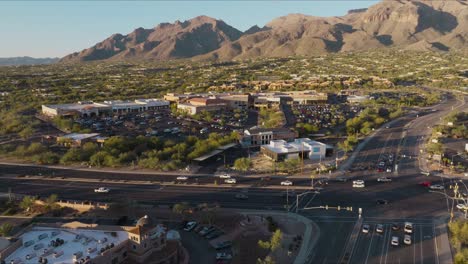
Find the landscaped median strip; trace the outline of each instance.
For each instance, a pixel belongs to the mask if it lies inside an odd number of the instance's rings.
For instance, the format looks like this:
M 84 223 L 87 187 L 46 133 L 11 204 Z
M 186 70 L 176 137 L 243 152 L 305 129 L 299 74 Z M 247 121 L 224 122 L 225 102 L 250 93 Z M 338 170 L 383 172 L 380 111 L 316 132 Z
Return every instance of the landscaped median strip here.
M 22 180 L 47 180 L 60 181 L 75 182 L 98 183 L 120 184 L 141 185 L 150 185 L 173 186 L 182 187 L 219 188 L 223 188 L 230 189 L 234 188 L 238 189 L 247 188 L 267 189 L 296 190 L 310 190 L 311 186 L 289 186 L 289 187 L 278 185 L 259 186 L 255 186 L 248 184 L 238 184 L 234 185 L 222 184 L 187 184 L 182 183 L 176 184 L 171 182 L 149 181 L 123 180 L 100 179 L 78 178 L 61 177 L 39 176 L 26 176 L 22 177 L 10 177 L 11 179 Z M 6 176 L 1 178 L 7 178 Z

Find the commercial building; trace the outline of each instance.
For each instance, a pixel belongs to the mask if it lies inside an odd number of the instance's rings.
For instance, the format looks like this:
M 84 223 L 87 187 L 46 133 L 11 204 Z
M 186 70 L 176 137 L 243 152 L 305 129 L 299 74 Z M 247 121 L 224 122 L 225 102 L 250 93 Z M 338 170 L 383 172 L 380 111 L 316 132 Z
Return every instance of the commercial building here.
M 102 115 L 104 113 L 111 113 L 111 106 L 104 104 L 85 101 L 79 101 L 78 103 L 72 104 L 43 105 L 42 106 L 42 113 L 47 116 L 53 117 L 58 116 L 66 117 L 67 116 L 74 116 L 89 117 Z
M 320 93 L 312 90 L 308 90 L 306 91 L 296 91 L 286 92 L 287 96 L 291 98 L 293 104 L 307 105 L 311 104 L 322 103 L 326 103 L 328 100 L 328 94 L 326 93 Z
M 350 103 L 361 103 L 370 99 L 371 98 L 367 95 L 348 95 L 347 97 L 347 101 Z
M 267 144 L 270 144 L 270 141 L 275 140 L 281 140 L 290 141 L 297 137 L 297 132 L 288 128 L 269 128 L 271 129 L 263 128 L 254 128 L 245 130 L 241 139 L 240 143 L 242 147 L 254 147 Z
M 64 224 L 40 224 L 26 228 L 5 247 L 0 252 L 0 260 L 9 263 L 67 263 L 112 264 L 128 263 L 145 264 L 175 264 L 188 262 L 188 257 L 179 241 L 171 239 L 165 226 L 153 223 L 146 215 L 140 219 L 135 226 L 104 226 L 75 222 Z M 39 262 L 40 258 L 49 260 L 46 262 Z
M 323 143 L 312 140 L 308 138 L 298 138 L 291 142 L 288 142 L 284 140 L 272 140 L 267 144 L 261 146 L 261 153 L 276 161 L 283 161 L 289 159 L 295 158 L 299 158 L 303 157 L 304 159 L 319 160 L 326 157 L 327 145 Z
M 96 142 L 103 137 L 99 137 L 99 133 L 70 133 L 72 134 L 67 134 L 62 136 L 58 136 L 56 140 L 59 145 L 62 145 L 68 147 L 80 147 L 86 143 L 89 142 Z
M 227 108 L 227 104 L 226 101 L 215 97 L 199 97 L 195 98 L 189 99 L 187 103 L 178 103 L 177 108 L 183 111 L 185 111 L 191 115 L 194 115 L 199 113 L 203 111 L 218 111 Z
M 247 94 L 233 94 L 235 95 L 230 95 L 220 96 L 220 99 L 224 100 L 229 108 L 234 109 L 250 109 L 253 104 L 253 99 L 251 95 Z
M 42 106 L 42 113 L 47 116 L 53 117 L 58 116 L 72 116 L 89 117 L 134 112 L 141 112 L 150 110 L 169 109 L 169 102 L 164 100 L 156 99 L 138 99 L 133 101 L 125 100 L 108 100 L 101 103 L 89 102 L 80 101 L 80 102 L 73 104 L 43 105 Z

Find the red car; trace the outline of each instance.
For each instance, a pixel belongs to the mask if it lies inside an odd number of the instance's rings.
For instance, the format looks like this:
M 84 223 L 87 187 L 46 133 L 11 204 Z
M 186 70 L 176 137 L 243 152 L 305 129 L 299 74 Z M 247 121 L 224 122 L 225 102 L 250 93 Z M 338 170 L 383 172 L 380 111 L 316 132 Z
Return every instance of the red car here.
M 429 187 L 433 184 L 429 181 L 425 181 L 418 184 L 424 187 Z

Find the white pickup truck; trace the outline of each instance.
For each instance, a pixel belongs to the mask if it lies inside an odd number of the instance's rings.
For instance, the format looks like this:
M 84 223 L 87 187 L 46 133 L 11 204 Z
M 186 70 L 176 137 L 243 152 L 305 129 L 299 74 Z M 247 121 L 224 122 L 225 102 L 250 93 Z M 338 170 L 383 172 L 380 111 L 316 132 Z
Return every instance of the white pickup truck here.
M 105 187 L 100 187 L 96 189 L 94 189 L 95 194 L 96 193 L 109 193 L 110 189 Z

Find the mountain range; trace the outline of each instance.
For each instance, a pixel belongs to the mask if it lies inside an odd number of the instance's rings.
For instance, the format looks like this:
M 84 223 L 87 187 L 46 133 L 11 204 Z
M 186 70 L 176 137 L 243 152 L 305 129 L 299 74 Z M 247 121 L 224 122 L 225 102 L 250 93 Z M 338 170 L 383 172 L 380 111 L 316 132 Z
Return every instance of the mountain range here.
M 347 52 L 396 47 L 401 49 L 425 51 L 429 50 L 436 51 L 466 50 L 468 45 L 468 3 L 464 0 L 443 1 L 401 0 L 384 0 L 366 9 L 351 10 L 346 15 L 337 17 L 318 17 L 301 14 L 291 14 L 274 19 L 262 27 L 254 26 L 242 32 L 220 20 L 205 16 L 201 16 L 182 22 L 162 23 L 151 29 L 138 28 L 126 35 L 115 34 L 91 47 L 64 57 L 60 62 L 76 62 L 83 61 L 136 59 L 165 60 L 188 58 L 196 60 L 222 60 L 245 59 L 260 57 L 282 57 L 294 55 L 313 55 L 334 52 Z
M 35 58 L 24 56 L 26 57 L 16 57 L 0 58 L 0 66 L 10 66 L 29 65 L 50 64 L 59 61 L 59 58 Z

